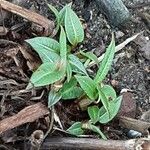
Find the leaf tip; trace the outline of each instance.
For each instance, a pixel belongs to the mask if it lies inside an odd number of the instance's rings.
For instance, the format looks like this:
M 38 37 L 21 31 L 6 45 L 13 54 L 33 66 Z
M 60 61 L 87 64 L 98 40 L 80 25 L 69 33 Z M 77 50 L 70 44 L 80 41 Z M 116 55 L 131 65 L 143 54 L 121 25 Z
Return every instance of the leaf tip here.
M 26 88 L 26 90 L 28 90 L 32 88 L 33 88 L 33 84 L 31 83 L 29 83 Z

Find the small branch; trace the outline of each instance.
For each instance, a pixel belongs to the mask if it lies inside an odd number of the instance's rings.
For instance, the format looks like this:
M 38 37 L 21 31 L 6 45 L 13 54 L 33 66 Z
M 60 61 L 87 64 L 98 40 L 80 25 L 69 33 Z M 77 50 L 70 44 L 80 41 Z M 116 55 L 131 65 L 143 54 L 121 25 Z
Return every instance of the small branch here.
M 18 15 L 32 22 L 32 23 L 36 23 L 35 24 L 40 26 L 43 27 L 43 34 L 46 35 L 51 35 L 53 34 L 54 24 L 53 22 L 46 18 L 41 15 L 31 11 L 31 10 L 26 9 L 20 6 L 18 6 L 9 2 L 5 0 L 0 0 L 0 4 L 1 8 L 10 12 Z M 39 29 L 38 26 L 37 28 Z
M 117 27 L 123 26 L 129 19 L 130 18 L 130 14 L 128 10 L 124 4 L 123 4 L 122 0 L 95 0 L 97 5 L 98 5 L 99 9 L 106 17 L 110 24 L 111 25 Z
M 41 103 L 37 103 L 37 104 L 32 105 L 25 108 L 19 112 L 15 115 L 4 119 L 0 121 L 0 134 L 1 134 L 6 131 L 14 128 L 21 125 L 26 123 L 33 122 L 43 116 L 49 114 L 49 112 L 48 108 Z
M 145 138 L 141 139 L 135 139 L 123 141 L 119 140 L 105 140 L 89 138 L 71 138 L 57 137 L 55 138 L 47 138 L 43 144 L 41 148 L 41 150 L 50 149 L 72 149 L 89 150 L 134 150 L 138 148 L 148 148 L 142 150 L 148 150 L 150 147 L 150 139 Z
M 150 123 L 149 122 L 141 121 L 143 120 L 138 120 L 122 116 L 121 117 L 120 115 L 119 120 L 120 125 L 126 128 L 135 130 L 140 132 L 144 134 L 147 134 L 149 129 L 150 129 Z

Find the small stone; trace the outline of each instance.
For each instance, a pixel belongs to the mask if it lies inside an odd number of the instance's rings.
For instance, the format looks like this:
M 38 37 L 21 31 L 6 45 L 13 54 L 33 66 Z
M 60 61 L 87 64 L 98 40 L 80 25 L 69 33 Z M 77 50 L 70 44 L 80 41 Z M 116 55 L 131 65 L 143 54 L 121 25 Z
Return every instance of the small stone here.
M 150 39 L 141 49 L 141 51 L 145 52 L 144 53 L 144 57 L 149 60 L 150 60 Z
M 117 80 L 111 80 L 111 83 L 113 87 L 117 87 L 119 83 Z
M 130 92 L 125 92 L 124 91 L 123 96 L 122 102 L 120 110 L 118 114 L 118 116 L 123 116 L 133 118 L 135 118 L 136 112 L 136 103 L 134 99 L 133 98 L 133 94 Z
M 139 132 L 134 130 L 129 130 L 129 132 L 127 134 L 128 137 L 131 138 L 138 138 L 142 136 L 142 133 Z
M 150 42 L 149 38 L 144 36 L 145 35 L 140 35 L 134 42 L 138 45 L 140 46 L 139 50 L 142 54 L 143 52 L 143 56 L 147 59 L 150 60 Z
M 116 39 L 118 39 L 124 36 L 124 33 L 120 31 L 117 31 L 116 33 L 115 31 Z

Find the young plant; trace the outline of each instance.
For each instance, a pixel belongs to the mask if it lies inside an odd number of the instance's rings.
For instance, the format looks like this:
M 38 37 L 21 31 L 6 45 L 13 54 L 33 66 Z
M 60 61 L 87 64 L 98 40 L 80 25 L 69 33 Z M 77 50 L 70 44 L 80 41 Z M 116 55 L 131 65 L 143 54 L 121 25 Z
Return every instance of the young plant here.
M 62 10 L 58 11 L 52 6 L 48 4 L 49 8 L 53 11 L 56 17 L 57 24 L 56 29 L 57 34 L 60 32 L 59 39 L 59 43 L 57 40 L 47 37 L 36 37 L 25 41 L 33 47 L 38 54 L 42 61 L 41 65 L 32 75 L 28 84 L 27 89 L 35 88 L 42 86 L 50 85 L 51 89 L 49 93 L 48 100 L 48 107 L 50 107 L 57 103 L 59 100 L 63 100 L 80 99 L 82 102 L 82 98 L 86 98 L 90 102 L 87 106 L 87 111 L 90 119 L 86 122 L 77 122 L 70 127 L 67 131 L 74 135 L 79 135 L 83 134 L 85 129 L 91 130 L 97 133 L 104 139 L 107 139 L 98 127 L 94 125 L 98 123 L 98 122 L 104 124 L 112 120 L 116 115 L 120 107 L 122 97 L 117 97 L 115 90 L 111 86 L 103 84 L 103 81 L 108 73 L 112 63 L 115 51 L 115 41 L 112 33 L 112 40 L 110 44 L 106 50 L 104 58 L 99 64 L 97 56 L 90 52 L 86 53 L 82 51 L 79 53 L 88 59 L 83 62 L 75 53 L 71 53 L 71 49 L 75 47 L 79 43 L 83 41 L 84 37 L 84 31 L 81 23 L 79 19 L 75 13 L 71 8 L 71 4 L 65 6 Z M 99 68 L 97 72 L 95 77 L 89 75 L 86 69 L 85 64 L 91 60 L 95 62 Z M 90 106 L 93 102 L 94 106 Z

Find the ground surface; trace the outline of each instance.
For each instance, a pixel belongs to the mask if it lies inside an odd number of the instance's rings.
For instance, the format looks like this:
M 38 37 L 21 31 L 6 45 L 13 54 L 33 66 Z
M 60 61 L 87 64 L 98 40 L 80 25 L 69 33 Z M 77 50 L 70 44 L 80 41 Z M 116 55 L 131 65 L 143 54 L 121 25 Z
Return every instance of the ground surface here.
M 107 79 L 106 82 L 113 85 L 119 94 L 122 89 L 128 89 L 134 94 L 133 99 L 137 105 L 136 118 L 140 116 L 142 111 L 146 111 L 150 109 L 150 44 L 148 45 L 150 34 L 150 17 L 145 19 L 144 14 L 150 15 L 150 6 L 146 5 L 150 0 L 124 0 L 133 18 L 129 22 L 126 28 L 120 29 L 115 28 L 116 40 L 117 45 L 121 43 L 136 33 L 143 32 L 142 36 L 135 41 L 129 44 L 118 53 L 115 56 L 114 62 Z M 32 37 L 29 30 L 24 30 L 29 25 L 27 25 L 22 29 L 1 36 L 0 35 L 0 92 L 1 106 L 0 119 L 3 119 L 16 113 L 26 106 L 30 105 L 42 100 L 42 102 L 46 104 L 47 96 L 47 89 L 41 89 L 32 95 L 31 93 L 19 93 L 15 92 L 25 88 L 28 82 L 28 78 L 30 77 L 31 73 L 26 62 L 21 53 L 14 49 L 14 44 L 6 41 L 10 40 L 23 45 L 25 39 Z M 94 52 L 98 57 L 104 52 L 110 41 L 111 33 L 111 27 L 99 10 L 93 0 L 91 3 L 81 0 L 75 0 L 73 4 L 73 8 L 83 21 L 85 28 L 85 42 L 79 47 Z M 19 149 L 21 144 L 22 148 L 26 146 L 26 140 L 34 130 L 39 129 L 46 131 L 47 127 L 44 119 L 39 119 L 38 121 L 20 126 L 12 130 L 1 136 L 1 142 L 7 147 Z M 73 121 L 84 118 L 79 111 L 74 109 L 74 104 L 70 103 L 58 103 L 56 109 L 59 117 L 61 118 L 62 124 L 65 128 L 72 124 Z M 48 9 L 43 1 L 40 0 L 36 2 L 35 1 L 36 7 L 42 15 L 54 20 L 54 17 Z M 14 15 L 12 17 L 6 20 L 4 25 L 8 28 L 14 27 L 16 24 L 24 22 L 24 20 Z M 60 9 L 64 5 L 72 1 L 70 0 L 48 0 L 48 2 Z M 128 136 L 115 133 L 108 134 L 110 139 L 128 139 Z M 44 93 L 41 98 L 34 101 L 30 98 L 42 95 L 40 93 Z M 13 49 L 13 54 L 7 52 L 8 47 Z M 57 131 L 52 134 L 56 135 L 62 135 L 62 133 Z M 33 4 L 31 2 L 25 5 L 28 7 Z M 13 56 L 14 53 L 17 58 L 17 62 L 15 60 Z M 39 59 L 35 53 L 37 63 L 38 64 Z M 15 94 L 9 95 L 13 90 Z M 8 80 L 5 83 L 1 82 L 4 80 Z M 14 140 L 14 146 L 11 145 Z M 8 40 L 3 42 L 2 39 Z M 22 145 L 22 140 L 25 144 Z M 17 64 L 18 61 L 19 67 Z

